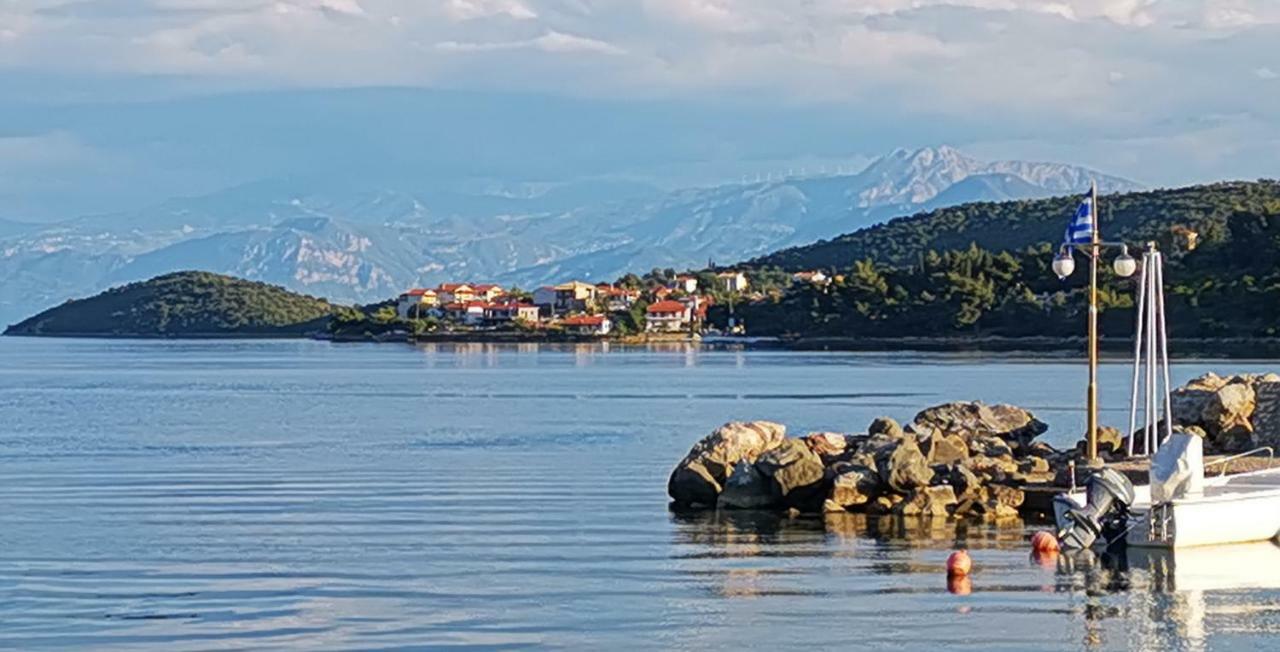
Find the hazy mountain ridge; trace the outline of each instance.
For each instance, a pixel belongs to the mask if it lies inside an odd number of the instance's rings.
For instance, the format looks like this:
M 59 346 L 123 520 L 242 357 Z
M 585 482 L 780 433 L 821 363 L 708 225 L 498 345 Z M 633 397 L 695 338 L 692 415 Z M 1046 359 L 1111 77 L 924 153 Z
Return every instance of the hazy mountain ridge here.
M 603 179 L 566 184 L 503 184 L 487 182 L 418 191 L 353 188 L 329 180 L 295 179 L 247 184 L 202 197 L 175 199 L 138 211 L 85 217 L 0 237 L 0 321 L 12 321 L 72 297 L 182 269 L 200 269 L 267 282 L 345 302 L 379 301 L 409 286 L 458 279 L 512 283 L 527 287 L 572 277 L 608 281 L 626 272 L 742 260 L 844 233 L 900 215 L 960 203 L 1040 197 L 1084 190 L 1092 176 L 1105 191 L 1136 188 L 1134 183 L 1067 165 L 1010 161 L 991 163 L 970 159 L 951 147 L 892 151 L 855 175 L 815 176 L 664 192 L 639 182 Z

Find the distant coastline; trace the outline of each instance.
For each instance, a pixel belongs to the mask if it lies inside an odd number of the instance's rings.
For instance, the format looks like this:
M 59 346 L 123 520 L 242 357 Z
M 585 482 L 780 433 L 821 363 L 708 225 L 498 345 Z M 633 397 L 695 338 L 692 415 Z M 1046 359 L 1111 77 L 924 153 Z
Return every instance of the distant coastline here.
M 1031 354 L 1038 357 L 1074 359 L 1085 352 L 1085 338 L 1033 337 L 1018 338 L 998 337 L 905 337 L 901 338 L 825 337 L 736 338 L 730 337 L 703 338 L 684 334 L 590 335 L 548 332 L 475 332 L 460 331 L 418 334 L 398 333 L 358 336 L 347 335 L 337 336 L 321 332 L 306 334 L 224 333 L 142 334 L 94 333 L 6 333 L 10 337 L 129 340 L 270 340 L 305 339 L 338 343 L 438 344 L 581 344 L 604 343 L 631 346 L 664 343 L 699 344 L 706 348 L 741 348 L 804 352 L 818 351 L 880 353 L 918 353 Z M 1175 358 L 1221 357 L 1235 359 L 1280 359 L 1280 338 L 1219 338 L 1215 339 L 1175 338 L 1170 341 L 1170 355 Z M 1100 347 L 1105 358 L 1127 358 L 1132 352 L 1132 340 L 1111 338 L 1102 340 Z

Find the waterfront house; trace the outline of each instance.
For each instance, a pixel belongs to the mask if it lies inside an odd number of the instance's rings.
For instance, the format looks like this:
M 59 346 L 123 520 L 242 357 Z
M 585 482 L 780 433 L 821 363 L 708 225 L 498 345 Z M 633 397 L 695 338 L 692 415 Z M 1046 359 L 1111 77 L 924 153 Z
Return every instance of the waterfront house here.
M 466 303 L 474 300 L 475 296 L 474 289 L 469 284 L 461 283 L 443 283 L 437 289 L 438 298 L 441 303 Z
M 613 323 L 606 315 L 576 315 L 564 319 L 562 325 L 567 332 L 586 335 L 607 335 L 612 329 Z
M 746 291 L 748 285 L 748 281 L 745 275 L 739 271 L 730 271 L 728 272 L 721 272 L 716 275 L 721 288 L 730 293 L 740 293 Z
M 497 325 L 519 321 L 532 324 L 538 322 L 540 310 L 538 306 L 532 304 L 511 302 L 493 303 L 485 306 L 484 317 L 486 323 Z
M 649 305 L 646 310 L 646 332 L 680 332 L 688 329 L 691 322 L 691 310 L 688 304 L 672 300 L 662 300 Z
M 574 312 L 586 312 L 594 308 L 598 292 L 596 286 L 581 281 L 571 281 L 554 287 L 556 294 L 554 306 L 554 311 L 560 314 Z
M 433 289 L 414 288 L 400 295 L 397 300 L 397 315 L 402 319 L 418 318 L 424 315 L 439 304 L 438 293 Z
M 445 318 L 458 323 L 473 326 L 483 324 L 485 316 L 485 309 L 488 304 L 480 301 L 471 301 L 467 302 L 453 302 L 444 305 L 444 314 Z

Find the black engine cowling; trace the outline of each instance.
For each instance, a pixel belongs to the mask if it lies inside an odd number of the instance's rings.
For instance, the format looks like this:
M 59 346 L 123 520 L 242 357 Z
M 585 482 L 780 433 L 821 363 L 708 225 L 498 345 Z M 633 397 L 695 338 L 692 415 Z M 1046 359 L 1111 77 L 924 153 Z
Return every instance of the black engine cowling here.
M 1110 541 L 1119 537 L 1127 527 L 1129 509 L 1135 500 L 1134 487 L 1127 477 L 1111 468 L 1105 468 L 1090 476 L 1086 483 L 1086 505 L 1082 506 L 1064 494 L 1054 498 L 1055 519 L 1058 530 L 1057 536 L 1063 548 L 1070 549 L 1090 548 L 1100 537 L 1105 541 Z

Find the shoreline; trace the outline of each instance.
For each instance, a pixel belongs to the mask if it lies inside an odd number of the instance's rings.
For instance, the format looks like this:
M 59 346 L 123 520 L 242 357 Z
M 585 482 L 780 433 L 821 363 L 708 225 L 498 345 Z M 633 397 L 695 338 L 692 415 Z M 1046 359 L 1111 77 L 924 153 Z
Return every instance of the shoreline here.
M 395 334 L 356 336 L 321 333 L 203 333 L 164 334 L 76 333 L 39 334 L 33 333 L 5 333 L 4 337 L 31 338 L 129 340 L 270 340 L 304 339 L 342 343 L 380 343 L 403 344 L 441 343 L 503 344 L 577 344 L 606 343 L 624 345 L 642 345 L 654 343 L 678 343 L 697 344 L 708 349 L 743 349 L 888 353 L 987 353 L 1010 354 L 1023 353 L 1067 358 L 1085 354 L 1085 338 L 1030 337 L 1024 338 L 982 337 L 971 338 L 945 337 L 863 338 L 842 336 L 765 338 L 751 337 L 736 338 L 720 336 L 704 341 L 699 337 L 682 334 L 647 334 L 623 336 L 552 333 L 449 332 L 419 335 Z M 1280 359 L 1280 338 L 1171 339 L 1169 348 L 1171 358 L 1223 357 L 1230 359 Z M 1103 339 L 1098 346 L 1106 358 L 1127 357 L 1132 354 L 1132 339 Z

